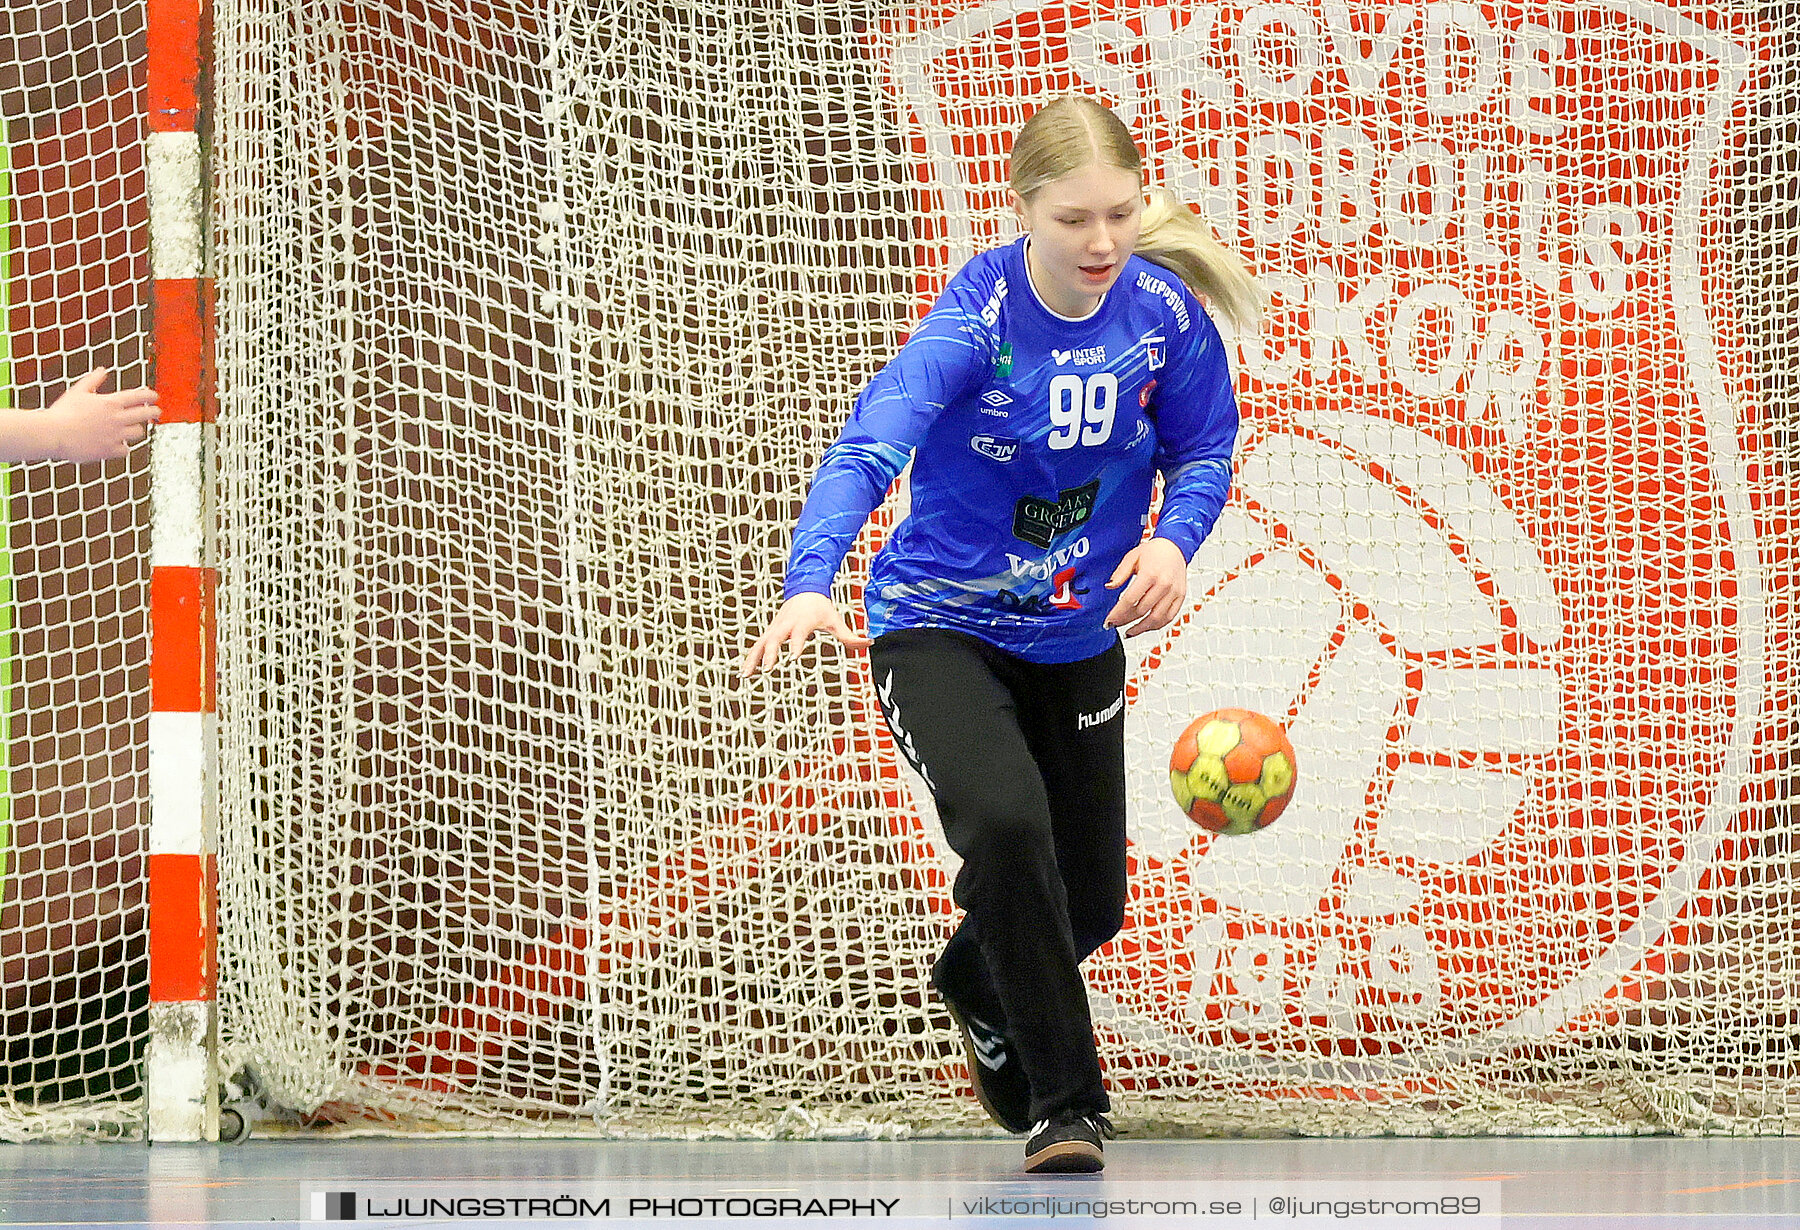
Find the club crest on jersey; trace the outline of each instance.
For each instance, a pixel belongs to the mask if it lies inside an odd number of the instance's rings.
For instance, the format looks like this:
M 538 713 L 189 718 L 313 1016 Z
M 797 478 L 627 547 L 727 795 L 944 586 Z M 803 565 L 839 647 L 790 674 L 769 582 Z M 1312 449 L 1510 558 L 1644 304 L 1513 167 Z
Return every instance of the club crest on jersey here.
M 1162 369 L 1167 358 L 1166 338 L 1158 332 L 1142 336 L 1141 342 L 1146 348 L 1148 370 L 1154 372 Z
M 1013 438 L 983 434 L 970 437 L 970 447 L 979 454 L 1000 463 L 1010 462 L 1017 453 L 1019 442 Z
M 1015 536 L 1038 547 L 1048 548 L 1056 535 L 1083 524 L 1090 518 L 1099 493 L 1100 482 L 1096 479 L 1080 487 L 1061 491 L 1056 502 L 1029 495 L 1020 498 L 1015 507 L 1013 530 Z

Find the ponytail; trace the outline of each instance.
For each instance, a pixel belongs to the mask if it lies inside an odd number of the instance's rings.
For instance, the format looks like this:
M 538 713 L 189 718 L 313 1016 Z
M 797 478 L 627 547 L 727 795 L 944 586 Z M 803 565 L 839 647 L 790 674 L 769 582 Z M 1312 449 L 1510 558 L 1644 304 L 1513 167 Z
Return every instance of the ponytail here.
M 1206 300 L 1215 313 L 1223 316 L 1240 335 L 1252 330 L 1266 305 L 1266 294 L 1239 257 L 1219 241 L 1205 222 L 1167 189 L 1151 189 L 1134 253 L 1175 273 L 1195 295 Z

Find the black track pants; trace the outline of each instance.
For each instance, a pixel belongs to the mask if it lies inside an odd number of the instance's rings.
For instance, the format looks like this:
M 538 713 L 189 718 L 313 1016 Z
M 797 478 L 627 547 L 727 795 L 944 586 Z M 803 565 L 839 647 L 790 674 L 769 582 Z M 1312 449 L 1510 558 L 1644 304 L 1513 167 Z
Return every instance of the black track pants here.
M 895 741 L 932 790 L 946 839 L 964 862 L 952 892 L 967 916 L 933 969 L 933 982 L 965 1008 L 1008 1031 L 1031 1083 L 1034 1120 L 1065 1110 L 1108 1110 L 1079 962 L 1117 933 L 1122 921 L 1126 887 L 1122 645 L 1084 661 L 1062 664 L 1029 663 L 964 633 L 913 628 L 884 634 L 872 645 L 871 663 L 878 699 Z

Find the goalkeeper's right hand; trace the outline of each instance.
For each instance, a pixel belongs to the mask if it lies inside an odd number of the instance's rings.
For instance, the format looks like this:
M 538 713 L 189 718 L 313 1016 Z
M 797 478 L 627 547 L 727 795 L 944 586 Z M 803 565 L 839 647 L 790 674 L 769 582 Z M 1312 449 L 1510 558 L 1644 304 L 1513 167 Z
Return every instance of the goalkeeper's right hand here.
M 852 631 L 829 597 L 818 593 L 799 593 L 788 599 L 779 610 L 767 629 L 747 651 L 740 665 L 740 679 L 747 679 L 776 664 L 780 657 L 782 643 L 787 643 L 789 660 L 797 657 L 814 631 L 828 631 L 844 648 L 865 649 L 873 642 Z

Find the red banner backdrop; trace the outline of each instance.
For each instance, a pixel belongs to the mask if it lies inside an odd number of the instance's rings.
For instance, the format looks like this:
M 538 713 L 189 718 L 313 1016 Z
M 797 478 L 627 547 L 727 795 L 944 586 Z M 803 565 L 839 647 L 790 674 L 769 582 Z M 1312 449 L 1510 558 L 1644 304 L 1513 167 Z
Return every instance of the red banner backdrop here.
M 1596 1018 L 1614 996 L 1654 993 L 1657 971 L 1696 937 L 1738 835 L 1755 828 L 1768 621 L 1757 548 L 1774 515 L 1755 487 L 1761 441 L 1717 243 L 1734 120 L 1754 75 L 1745 37 L 1697 6 L 1417 4 L 1045 4 L 1011 1 L 923 9 L 890 23 L 875 42 L 907 121 L 918 175 L 922 304 L 970 253 L 1009 235 L 1003 172 L 1010 135 L 1034 106 L 1064 91 L 1100 96 L 1135 129 L 1155 181 L 1187 197 L 1259 273 L 1274 302 L 1259 336 L 1240 339 L 1238 376 L 1245 419 L 1233 505 L 1193 564 L 1191 611 L 1138 657 L 1130 688 L 1135 876 L 1126 932 L 1098 958 L 1103 1021 L 1145 1083 L 1196 1047 L 1280 1056 L 1406 1054 L 1419 1070 L 1511 1040 L 1527 1042 Z M 1296 801 L 1275 827 L 1250 837 L 1213 838 L 1188 824 L 1165 798 L 1167 745 L 1193 715 L 1226 703 L 1258 708 L 1288 723 L 1301 767 Z

